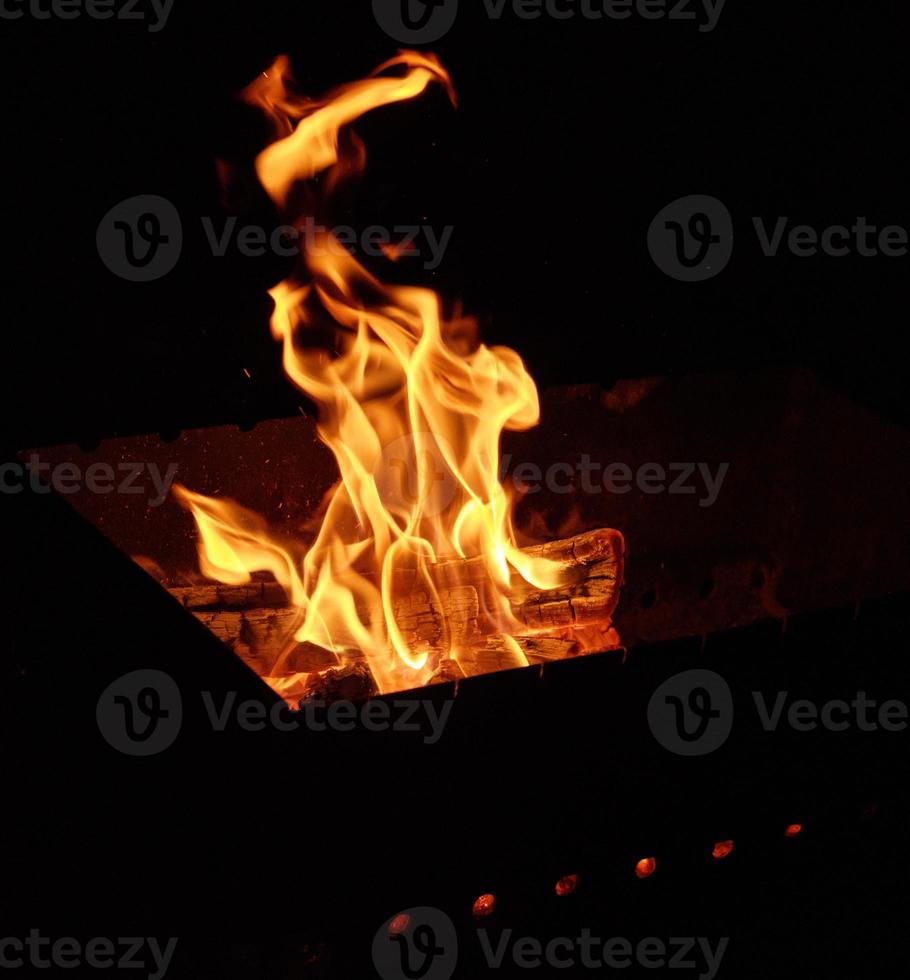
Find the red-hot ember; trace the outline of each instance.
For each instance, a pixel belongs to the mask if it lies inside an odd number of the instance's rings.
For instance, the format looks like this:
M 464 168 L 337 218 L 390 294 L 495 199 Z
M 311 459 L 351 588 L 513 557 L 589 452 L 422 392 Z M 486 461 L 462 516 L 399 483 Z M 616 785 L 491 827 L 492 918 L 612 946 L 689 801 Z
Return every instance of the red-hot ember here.
M 793 838 L 797 836 L 803 831 L 803 824 L 794 823 L 787 826 L 784 833 L 786 837 Z
M 389 935 L 394 936 L 403 934 L 410 925 L 410 916 L 405 913 L 401 913 L 393 918 L 389 926 Z
M 647 857 L 638 861 L 635 868 L 636 876 L 640 879 L 644 879 L 653 875 L 656 870 L 657 863 L 655 857 Z
M 715 843 L 712 853 L 713 858 L 719 860 L 728 857 L 732 852 L 734 848 L 734 843 L 732 839 Z
M 475 918 L 483 918 L 492 915 L 495 909 L 496 901 L 495 896 L 491 894 L 483 894 L 476 899 L 473 906 L 472 913 Z
M 557 882 L 555 888 L 556 894 L 561 897 L 572 894 L 576 889 L 578 885 L 578 875 L 570 875 L 560 878 Z

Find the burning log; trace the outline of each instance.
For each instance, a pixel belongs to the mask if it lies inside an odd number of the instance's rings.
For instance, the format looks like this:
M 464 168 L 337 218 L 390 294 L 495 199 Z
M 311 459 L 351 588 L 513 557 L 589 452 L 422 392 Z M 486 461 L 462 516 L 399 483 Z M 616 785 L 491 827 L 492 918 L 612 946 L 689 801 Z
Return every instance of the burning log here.
M 523 627 L 512 643 L 492 613 L 497 588 L 481 559 L 446 561 L 430 567 L 431 589 L 412 572 L 401 572 L 396 580 L 394 608 L 397 623 L 409 647 L 446 659 L 450 650 L 458 650 L 459 668 L 442 669 L 440 679 L 452 679 L 460 673 L 471 675 L 525 664 L 521 654 L 532 664 L 563 659 L 580 653 L 580 643 L 567 631 L 608 625 L 618 602 L 623 576 L 623 537 L 617 530 L 604 529 L 522 550 L 529 558 L 546 558 L 562 567 L 564 585 L 551 591 L 537 590 L 523 583 L 510 597 L 513 616 Z M 285 593 L 275 582 L 257 582 L 238 587 L 208 585 L 170 590 L 180 603 L 263 676 L 270 676 L 272 666 L 288 648 L 289 639 L 300 624 L 300 612 L 288 608 Z M 339 666 L 335 654 L 311 644 L 293 644 L 281 674 L 320 672 Z
M 329 669 L 315 680 L 310 687 L 305 701 L 330 704 L 340 701 L 363 701 L 378 693 L 374 680 L 365 662 L 360 662 L 344 667 Z
M 610 621 L 618 603 L 623 579 L 624 540 L 620 532 L 609 529 L 601 529 L 561 541 L 557 541 L 526 550 L 530 556 L 544 558 L 562 565 L 566 572 L 568 584 L 558 591 L 525 591 L 515 615 L 533 632 L 598 624 Z
M 577 640 L 558 636 L 519 636 L 513 637 L 503 634 L 495 634 L 484 638 L 481 642 L 470 647 L 459 655 L 458 664 L 466 676 L 472 676 L 564 659 L 579 655 L 583 648 Z

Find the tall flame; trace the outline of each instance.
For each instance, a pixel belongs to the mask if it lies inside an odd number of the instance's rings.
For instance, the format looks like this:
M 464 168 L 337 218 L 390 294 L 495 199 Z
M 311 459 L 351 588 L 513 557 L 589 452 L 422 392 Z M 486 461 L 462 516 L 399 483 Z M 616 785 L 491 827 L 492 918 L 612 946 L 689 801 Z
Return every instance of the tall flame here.
M 270 291 L 275 307 L 270 329 L 282 346 L 284 370 L 291 381 L 319 407 L 318 433 L 337 461 L 340 479 L 328 498 L 319 534 L 308 549 L 279 541 L 258 517 L 230 501 L 209 499 L 178 486 L 177 497 L 193 513 L 198 527 L 201 568 L 207 577 L 232 585 L 247 583 L 254 573 L 271 573 L 300 612 L 299 629 L 266 678 L 287 697 L 299 696 L 307 689 L 308 675 L 288 672 L 294 644 L 310 643 L 334 652 L 341 664 L 365 659 L 381 692 L 423 685 L 446 656 L 459 659 L 458 638 L 449 635 L 433 646 L 406 638 L 395 615 L 402 588 L 436 593 L 430 568 L 444 558 L 480 559 L 495 587 L 494 608 L 485 610 L 507 636 L 515 625 L 507 596 L 519 579 L 541 589 L 559 585 L 558 566 L 518 551 L 512 526 L 510 501 L 499 481 L 500 441 L 503 430 L 525 430 L 539 422 L 539 402 L 535 385 L 515 351 L 480 344 L 474 320 L 443 320 L 439 296 L 427 289 L 386 285 L 361 265 L 329 231 L 318 231 L 293 276 Z M 349 126 L 372 109 L 417 97 L 434 83 L 443 86 L 455 104 L 451 77 L 433 56 L 404 51 L 368 78 L 342 87 L 317 102 L 290 93 L 288 62 L 283 58 L 244 92 L 245 98 L 265 111 L 274 123 L 275 139 L 255 160 L 258 178 L 281 214 L 327 216 L 338 182 L 362 171 L 367 156 Z M 313 345 L 312 336 L 329 322 L 335 335 L 331 352 Z M 527 662 L 513 641 L 517 662 Z

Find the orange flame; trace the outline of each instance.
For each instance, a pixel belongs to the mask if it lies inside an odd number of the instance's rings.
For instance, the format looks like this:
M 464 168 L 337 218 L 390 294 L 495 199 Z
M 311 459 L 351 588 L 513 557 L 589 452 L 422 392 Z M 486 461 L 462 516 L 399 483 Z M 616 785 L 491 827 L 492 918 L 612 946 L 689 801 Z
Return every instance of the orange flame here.
M 510 501 L 498 479 L 502 431 L 532 428 L 540 419 L 537 388 L 515 351 L 479 344 L 474 321 L 444 321 L 438 295 L 427 289 L 386 285 L 363 267 L 329 231 L 319 231 L 292 277 L 273 289 L 272 335 L 282 345 L 284 370 L 293 383 L 319 407 L 319 435 L 337 460 L 340 479 L 328 499 L 319 535 L 309 548 L 279 541 L 260 519 L 231 501 L 208 499 L 179 486 L 175 493 L 197 520 L 201 569 L 207 577 L 232 585 L 247 583 L 253 574 L 269 573 L 282 585 L 301 618 L 293 643 L 315 645 L 334 652 L 341 664 L 365 659 L 381 692 L 422 686 L 446 655 L 458 660 L 459 652 L 452 638 L 445 638 L 443 654 L 406 641 L 395 615 L 403 578 L 432 597 L 436 591 L 428 569 L 442 558 L 480 558 L 497 588 L 496 608 L 488 611 L 507 637 L 515 624 L 507 596 L 519 578 L 541 589 L 560 585 L 558 566 L 518 551 L 512 526 Z M 450 77 L 434 56 L 404 51 L 366 79 L 343 86 L 322 100 L 308 100 L 292 95 L 288 61 L 283 58 L 244 92 L 246 99 L 262 108 L 273 121 L 275 139 L 255 160 L 258 178 L 283 216 L 299 206 L 308 214 L 327 214 L 338 182 L 362 171 L 366 152 L 348 127 L 370 110 L 421 95 L 430 85 L 440 84 L 456 102 Z M 308 675 L 288 673 L 292 643 L 265 678 L 290 701 L 306 691 Z M 313 346 L 312 333 L 330 322 L 335 336 L 332 352 Z M 513 640 L 518 662 L 528 662 Z

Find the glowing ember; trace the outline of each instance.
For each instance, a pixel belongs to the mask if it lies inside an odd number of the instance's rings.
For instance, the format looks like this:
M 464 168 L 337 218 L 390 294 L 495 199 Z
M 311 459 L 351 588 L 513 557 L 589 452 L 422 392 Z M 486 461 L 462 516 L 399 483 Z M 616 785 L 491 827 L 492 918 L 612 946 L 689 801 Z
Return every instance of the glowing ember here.
M 635 868 L 635 874 L 640 879 L 644 879 L 651 876 L 655 872 L 657 863 L 655 857 L 647 857 L 638 861 Z
M 560 878 L 557 882 L 555 888 L 556 894 L 561 897 L 572 894 L 576 889 L 578 885 L 578 875 L 570 875 Z
M 793 838 L 799 835 L 803 829 L 803 825 L 799 824 L 792 824 L 787 826 L 784 833 L 786 837 Z
M 495 896 L 491 894 L 483 894 L 477 898 L 474 903 L 472 913 L 475 918 L 482 918 L 492 915 L 495 909 L 496 901 Z
M 720 860 L 729 856 L 732 852 L 734 848 L 734 842 L 731 840 L 727 840 L 715 843 L 712 853 L 713 858 Z
M 401 913 L 393 918 L 389 926 L 389 935 L 394 936 L 403 934 L 410 925 L 410 916 L 405 913 Z
M 292 655 L 304 645 L 331 651 L 341 668 L 365 660 L 380 692 L 408 689 L 428 684 L 444 663 L 464 655 L 455 634 L 430 643 L 406 621 L 401 609 L 416 592 L 438 596 L 429 569 L 444 558 L 480 561 L 492 587 L 483 595 L 484 615 L 493 621 L 508 666 L 528 665 L 527 657 L 514 638 L 518 625 L 508 598 L 517 589 L 553 590 L 564 584 L 564 566 L 518 549 L 511 521 L 511 502 L 498 479 L 502 431 L 525 430 L 539 422 L 538 392 L 517 353 L 480 343 L 473 320 L 443 318 L 439 297 L 430 290 L 386 285 L 360 264 L 327 229 L 301 255 L 293 276 L 273 289 L 272 334 L 282 347 L 284 369 L 289 379 L 319 407 L 319 436 L 334 454 L 341 478 L 324 502 L 321 526 L 313 541 L 287 541 L 270 530 L 263 520 L 234 502 L 204 497 L 180 486 L 174 491 L 198 524 L 200 567 L 206 578 L 239 587 L 262 573 L 273 575 L 298 613 L 298 627 L 264 679 L 292 703 L 307 692 L 309 675 L 291 666 Z M 255 160 L 258 178 L 288 225 L 310 215 L 328 227 L 335 190 L 365 168 L 365 148 L 349 127 L 371 110 L 417 97 L 438 84 L 456 101 L 450 77 L 433 55 L 405 51 L 366 79 L 343 86 L 320 100 L 301 99 L 290 90 L 288 59 L 281 59 L 245 92 L 245 99 L 265 112 L 273 124 L 273 141 Z M 328 328 L 334 340 L 318 347 Z

